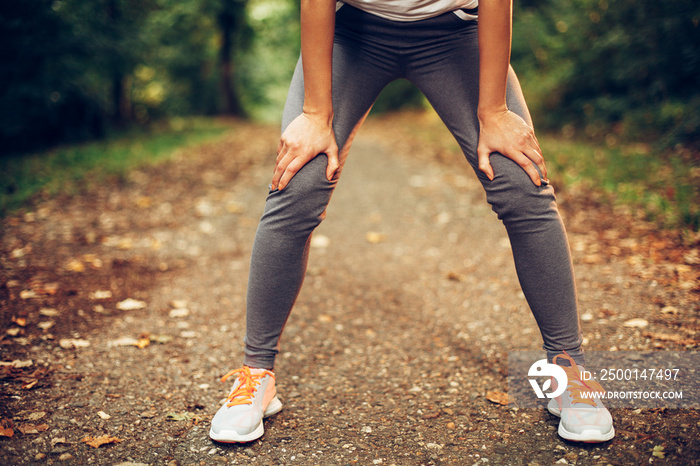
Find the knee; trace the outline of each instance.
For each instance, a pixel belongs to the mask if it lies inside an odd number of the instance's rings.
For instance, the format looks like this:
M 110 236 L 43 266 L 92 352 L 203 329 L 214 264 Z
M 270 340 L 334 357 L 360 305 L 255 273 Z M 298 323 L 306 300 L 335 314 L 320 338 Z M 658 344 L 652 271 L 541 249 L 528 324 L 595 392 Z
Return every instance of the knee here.
M 285 235 L 308 235 L 320 224 L 325 217 L 325 212 L 336 182 L 327 180 L 325 173 L 327 162 L 325 155 L 320 155 L 309 162 L 293 177 L 288 185 L 282 191 L 274 190 L 268 195 L 265 211 L 261 220 L 261 225 Z
M 527 227 L 551 220 L 559 221 L 559 217 L 554 190 L 551 185 L 536 186 L 522 168 L 510 160 L 500 155 L 493 155 L 491 161 L 496 177 L 492 182 L 485 181 L 487 199 L 493 209 L 508 229 Z

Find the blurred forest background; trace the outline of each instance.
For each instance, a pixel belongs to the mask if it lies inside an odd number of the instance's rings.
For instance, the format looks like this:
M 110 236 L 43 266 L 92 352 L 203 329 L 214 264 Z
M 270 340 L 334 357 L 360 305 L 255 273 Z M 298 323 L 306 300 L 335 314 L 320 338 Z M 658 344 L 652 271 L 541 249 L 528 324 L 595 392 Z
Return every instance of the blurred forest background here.
M 279 119 L 290 76 L 299 54 L 298 0 L 23 0 L 0 2 L 0 153 L 11 158 L 63 144 L 102 139 L 135 127 L 147 128 L 167 120 L 175 127 L 195 115 L 229 115 L 266 121 Z M 539 132 L 554 132 L 565 138 L 592 141 L 606 146 L 629 143 L 644 143 L 647 151 L 671 163 L 696 169 L 700 144 L 700 3 L 696 0 L 515 0 L 513 64 L 520 77 Z M 426 105 L 419 93 L 410 84 L 398 81 L 385 91 L 374 111 L 385 111 Z M 689 186 L 675 188 L 670 197 L 685 196 L 689 206 L 681 214 L 682 222 L 697 229 L 700 216 L 692 206 L 698 188 L 691 184 L 699 175 L 695 172 Z

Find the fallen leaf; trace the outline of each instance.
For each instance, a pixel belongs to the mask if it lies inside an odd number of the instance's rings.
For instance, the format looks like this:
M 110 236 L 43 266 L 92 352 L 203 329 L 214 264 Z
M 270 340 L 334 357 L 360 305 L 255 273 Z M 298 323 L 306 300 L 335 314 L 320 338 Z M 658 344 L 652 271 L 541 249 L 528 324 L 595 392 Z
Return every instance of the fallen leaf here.
M 56 282 L 51 282 L 53 283 L 47 283 L 42 285 L 38 291 L 43 294 L 52 296 L 56 294 L 58 290 L 60 285 Z
M 190 412 L 185 412 L 181 413 L 170 413 L 166 416 L 169 420 L 180 421 L 187 421 L 193 419 L 195 416 L 195 414 Z
M 90 299 L 97 300 L 108 299 L 112 297 L 112 292 L 108 290 L 98 290 L 96 291 L 91 293 L 90 295 Z
M 317 249 L 324 249 L 329 247 L 331 242 L 330 237 L 320 234 L 313 235 L 311 240 L 310 247 Z
M 11 251 L 11 257 L 14 259 L 18 259 L 25 256 L 25 254 L 30 251 L 25 250 L 27 249 L 22 248 L 18 248 Z
M 117 309 L 124 311 L 135 310 L 142 309 L 146 307 L 146 303 L 142 301 L 137 300 L 130 298 L 125 299 L 116 304 Z
M 23 299 L 29 299 L 34 298 L 38 296 L 36 292 L 32 290 L 22 290 L 20 293 L 20 298 Z
M 508 398 L 508 394 L 503 392 L 488 390 L 486 396 L 487 400 L 491 401 L 491 402 L 503 405 L 508 405 L 509 401 Z
M 37 385 L 39 381 L 38 379 L 34 379 L 26 382 L 22 384 L 21 388 L 27 390 L 29 390 L 33 388 Z
M 665 341 L 672 341 L 676 342 L 684 339 L 683 336 L 676 334 L 657 333 L 653 332 L 647 332 L 643 333 L 644 337 Z
M 136 345 L 138 348 L 142 349 L 150 345 L 150 337 L 146 336 L 147 337 L 140 337 Z
M 150 207 L 152 203 L 152 199 L 150 197 L 146 196 L 141 196 L 137 201 L 136 203 L 138 207 L 142 208 L 146 208 Z
M 189 309 L 182 307 L 184 308 L 178 308 L 170 310 L 169 315 L 170 318 L 176 318 L 185 317 L 189 316 L 190 312 Z
M 76 259 L 73 259 L 67 264 L 65 268 L 67 271 L 81 273 L 85 271 L 85 265 L 80 261 Z
M 59 311 L 55 309 L 51 308 L 44 308 L 40 309 L 39 314 L 46 317 L 54 317 L 59 315 Z
M 373 232 L 371 231 L 366 233 L 365 237 L 366 241 L 372 244 L 376 244 L 384 242 L 386 239 L 386 235 L 382 234 L 383 233 Z
M 649 323 L 647 320 L 639 318 L 635 318 L 628 320 L 623 323 L 624 326 L 630 328 L 642 328 L 647 327 Z
M 0 362 L 0 366 L 11 366 L 15 368 L 20 368 L 29 367 L 33 365 L 33 360 L 14 360 L 10 362 Z
M 97 448 L 103 445 L 108 444 L 117 443 L 121 443 L 122 441 L 121 439 L 107 435 L 104 435 L 96 438 L 90 437 L 85 438 L 81 441 L 95 448 Z
M 90 346 L 90 342 L 86 340 L 82 339 L 62 339 L 58 341 L 61 348 L 68 349 L 76 348 L 89 347 Z
M 65 437 L 61 437 L 59 438 L 55 438 L 51 439 L 51 446 L 53 447 L 57 444 L 63 444 L 67 443 L 66 439 Z
M 150 341 L 156 343 L 163 344 L 168 343 L 173 340 L 174 336 L 168 335 L 163 334 L 165 335 L 151 335 L 150 337 Z
M 45 424 L 36 425 L 30 424 L 19 425 L 18 429 L 21 433 L 26 435 L 29 434 L 37 434 L 44 431 L 48 430 L 49 426 Z
M 44 321 L 46 322 L 41 322 L 38 324 L 37 325 L 40 329 L 44 330 L 48 330 L 49 329 L 55 325 L 55 322 L 53 321 Z
M 657 445 L 653 447 L 653 449 L 652 456 L 660 458 L 665 458 L 665 447 L 661 445 Z
M 14 435 L 13 424 L 12 420 L 8 419 L 0 419 L 0 437 L 13 437 Z
M 22 317 L 14 317 L 13 315 L 12 320 L 17 326 L 24 327 L 26 326 L 26 318 Z
M 47 413 L 42 411 L 41 412 L 37 412 L 29 414 L 26 418 L 29 421 L 35 421 L 40 419 L 44 417 Z
M 188 304 L 188 302 L 184 300 L 173 300 L 170 302 L 170 306 L 177 309 L 180 308 L 186 308 Z

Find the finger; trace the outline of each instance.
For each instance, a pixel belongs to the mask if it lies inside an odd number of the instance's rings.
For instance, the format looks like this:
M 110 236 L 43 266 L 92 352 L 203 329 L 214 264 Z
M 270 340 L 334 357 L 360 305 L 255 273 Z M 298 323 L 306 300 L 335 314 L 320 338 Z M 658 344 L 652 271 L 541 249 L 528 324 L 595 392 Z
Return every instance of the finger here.
M 540 174 L 537 170 L 533 161 L 522 152 L 517 152 L 513 153 L 504 154 L 506 156 L 514 161 L 523 168 L 528 175 L 532 181 L 536 186 L 541 186 L 541 179 Z
M 289 182 L 296 174 L 308 161 L 303 159 L 300 157 L 296 157 L 287 165 L 279 181 L 278 188 L 281 191 L 287 186 Z
M 332 149 L 327 151 L 326 153 L 328 161 L 326 173 L 327 180 L 331 182 L 335 174 L 339 167 L 338 153 L 337 149 Z
M 490 163 L 490 151 L 482 146 L 477 147 L 478 162 L 478 166 L 479 170 L 483 172 L 489 179 L 489 180 L 493 181 L 494 177 L 493 169 Z
M 290 152 L 283 148 L 283 152 L 279 155 L 275 165 L 272 179 L 271 186 L 273 190 L 279 189 L 279 184 L 280 180 L 289 164 L 294 158 Z
M 537 138 L 533 132 L 531 135 L 531 143 L 534 148 L 535 153 L 536 151 L 537 160 L 533 159 L 528 155 L 537 165 L 539 168 L 541 173 L 544 180 L 548 180 L 547 171 L 546 165 L 544 160 L 543 153 Z
M 547 171 L 544 160 L 540 152 L 534 149 L 523 151 L 523 152 L 531 161 L 535 163 L 540 172 L 542 180 L 548 180 L 547 175 Z

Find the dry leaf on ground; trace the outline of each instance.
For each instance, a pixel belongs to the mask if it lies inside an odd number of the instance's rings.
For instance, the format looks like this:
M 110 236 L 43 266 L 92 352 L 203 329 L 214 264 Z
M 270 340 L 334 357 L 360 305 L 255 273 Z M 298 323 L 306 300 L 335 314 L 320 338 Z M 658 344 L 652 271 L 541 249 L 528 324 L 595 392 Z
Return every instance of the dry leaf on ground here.
M 386 235 L 382 234 L 383 233 L 373 232 L 371 231 L 366 233 L 365 237 L 367 242 L 368 242 L 372 244 L 378 244 L 384 242 L 386 239 Z
M 11 366 L 14 368 L 20 368 L 29 367 L 33 365 L 33 360 L 14 360 L 11 362 L 0 362 L 0 366 Z
M 12 318 L 12 322 L 21 327 L 25 327 L 26 325 L 26 318 L 22 317 L 17 317 L 13 316 Z
M 168 420 L 181 421 L 187 421 L 195 418 L 195 414 L 190 412 L 185 412 L 181 413 L 171 413 L 167 414 L 167 416 Z
M 97 448 L 103 445 L 108 444 L 117 443 L 121 443 L 122 441 L 121 439 L 107 435 L 105 435 L 95 438 L 91 437 L 87 437 L 82 440 L 82 442 L 87 444 L 95 448 Z
M 90 346 L 90 342 L 86 340 L 80 339 L 60 339 L 59 342 L 59 346 L 64 349 L 81 348 Z
M 97 300 L 108 299 L 112 297 L 112 292 L 108 290 L 98 290 L 91 293 L 90 294 L 90 299 Z
M 125 299 L 116 304 L 117 309 L 125 311 L 142 309 L 146 307 L 146 303 L 142 301 L 137 300 L 130 298 Z
M 46 424 L 32 425 L 34 424 L 23 424 L 18 427 L 18 430 L 23 434 L 38 434 L 41 432 L 48 430 L 49 426 Z
M 643 328 L 648 326 L 649 322 L 645 319 L 638 318 L 634 318 L 624 322 L 623 326 L 630 328 Z
M 487 400 L 491 401 L 491 402 L 503 405 L 507 405 L 509 402 L 508 398 L 508 394 L 503 392 L 488 390 L 486 396 Z
M 7 419 L 0 419 L 0 437 L 13 437 L 14 435 L 14 431 L 12 428 L 13 424 L 11 420 Z

